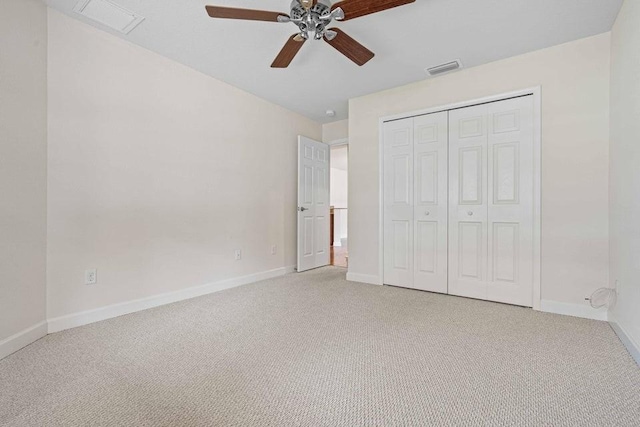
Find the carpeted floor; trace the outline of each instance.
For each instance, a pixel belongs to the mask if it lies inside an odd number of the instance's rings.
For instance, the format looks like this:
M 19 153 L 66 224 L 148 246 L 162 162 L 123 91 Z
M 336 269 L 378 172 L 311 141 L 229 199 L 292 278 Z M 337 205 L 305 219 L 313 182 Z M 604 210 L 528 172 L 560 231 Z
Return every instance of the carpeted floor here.
M 345 269 L 331 267 L 269 280 L 47 336 L 0 362 L 0 425 L 29 426 L 401 426 L 447 425 L 474 426 L 640 426 L 640 371 L 607 323 L 541 313 L 523 308 L 402 289 L 345 282 Z

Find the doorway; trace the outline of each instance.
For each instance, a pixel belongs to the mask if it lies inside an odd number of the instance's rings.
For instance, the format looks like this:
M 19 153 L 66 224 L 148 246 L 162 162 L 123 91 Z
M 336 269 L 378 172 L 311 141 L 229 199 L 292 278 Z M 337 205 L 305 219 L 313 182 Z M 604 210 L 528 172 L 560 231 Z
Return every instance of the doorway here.
M 335 266 L 348 268 L 348 145 L 332 145 L 330 151 L 330 210 L 331 224 L 329 237 L 330 241 L 330 264 Z

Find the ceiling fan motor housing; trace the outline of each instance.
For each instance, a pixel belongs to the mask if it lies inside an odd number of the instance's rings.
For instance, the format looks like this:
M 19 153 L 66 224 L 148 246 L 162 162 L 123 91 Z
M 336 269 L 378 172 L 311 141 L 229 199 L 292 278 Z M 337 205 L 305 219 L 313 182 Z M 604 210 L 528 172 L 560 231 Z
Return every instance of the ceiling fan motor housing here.
M 331 12 L 331 4 L 329 0 L 317 0 L 314 5 L 311 1 L 311 6 L 308 10 L 302 5 L 302 0 L 293 0 L 291 4 L 290 21 L 296 24 L 300 30 L 300 36 L 304 39 L 311 39 L 320 40 L 325 36 L 326 26 L 332 21 Z

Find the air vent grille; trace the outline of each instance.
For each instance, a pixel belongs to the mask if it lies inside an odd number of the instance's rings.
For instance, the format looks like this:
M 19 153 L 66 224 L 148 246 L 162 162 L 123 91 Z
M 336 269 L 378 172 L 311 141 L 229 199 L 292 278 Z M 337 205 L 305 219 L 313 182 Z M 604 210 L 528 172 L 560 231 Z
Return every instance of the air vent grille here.
M 434 76 L 446 73 L 457 70 L 462 68 L 462 64 L 460 60 L 457 60 L 442 64 L 432 67 L 425 69 L 426 73 L 430 76 Z
M 74 11 L 92 20 L 125 34 L 127 34 L 131 31 L 145 19 L 135 14 L 108 0 L 80 0 L 74 8 Z

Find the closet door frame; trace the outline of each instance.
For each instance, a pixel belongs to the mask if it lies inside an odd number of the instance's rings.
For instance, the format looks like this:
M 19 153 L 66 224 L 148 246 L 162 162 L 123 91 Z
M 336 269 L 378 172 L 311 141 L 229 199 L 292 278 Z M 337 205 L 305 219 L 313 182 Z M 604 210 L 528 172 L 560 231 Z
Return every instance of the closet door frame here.
M 533 95 L 533 162 L 533 253 L 533 310 L 541 311 L 541 126 L 541 102 L 542 90 L 539 86 L 524 89 L 446 105 L 379 118 L 379 143 L 378 147 L 379 155 L 379 224 L 378 240 L 379 244 L 378 259 L 378 284 L 383 285 L 384 267 L 384 177 L 382 172 L 384 168 L 384 123 L 386 122 L 467 107 L 519 97 Z

